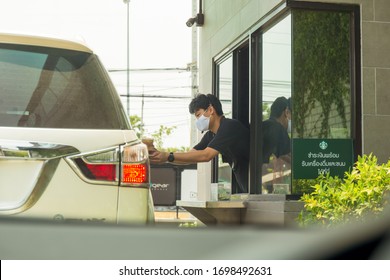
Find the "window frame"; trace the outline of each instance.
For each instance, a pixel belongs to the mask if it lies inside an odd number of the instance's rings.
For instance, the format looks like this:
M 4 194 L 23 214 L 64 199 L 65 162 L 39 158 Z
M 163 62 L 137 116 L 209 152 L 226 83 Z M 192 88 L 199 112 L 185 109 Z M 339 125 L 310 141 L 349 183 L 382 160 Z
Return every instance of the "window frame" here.
M 361 118 L 362 114 L 361 79 L 360 18 L 360 9 L 358 5 L 354 4 L 321 3 L 317 2 L 294 1 L 287 1 L 282 3 L 261 19 L 241 37 L 230 45 L 230 46 L 213 60 L 213 92 L 218 96 L 219 89 L 218 84 L 219 79 L 218 66 L 221 63 L 228 57 L 233 55 L 233 98 L 233 117 L 236 118 L 242 108 L 236 105 L 238 97 L 237 82 L 237 67 L 234 55 L 243 45 L 248 44 L 249 52 L 249 61 L 248 65 L 249 81 L 249 109 L 250 139 L 250 146 L 251 152 L 250 156 L 249 177 L 249 194 L 261 194 L 261 188 L 256 188 L 256 186 L 261 180 L 261 164 L 261 149 L 257 148 L 262 146 L 261 134 L 262 126 L 262 111 L 258 104 L 262 104 L 263 99 L 263 95 L 262 67 L 263 63 L 262 58 L 262 34 L 276 24 L 282 19 L 296 9 L 323 11 L 343 11 L 351 13 L 351 25 L 350 34 L 351 38 L 350 51 L 350 63 L 351 79 L 350 83 L 351 89 L 351 138 L 353 143 L 354 159 L 356 162 L 358 156 L 362 154 L 362 123 Z M 218 163 L 213 162 L 212 181 L 216 183 L 218 168 Z
M 240 120 L 245 125 L 249 127 L 250 125 L 250 116 L 248 113 L 247 108 L 249 108 L 250 100 L 250 69 L 249 65 L 250 61 L 250 44 L 248 38 L 246 38 L 238 44 L 232 52 L 228 52 L 227 54 L 216 59 L 213 64 L 213 93 L 220 99 L 219 74 L 220 66 L 229 59 L 232 58 L 232 118 Z M 214 159 L 212 165 L 212 182 L 218 182 L 218 160 Z M 235 193 L 237 191 L 235 178 L 232 171 L 231 173 L 232 192 Z M 247 71 L 247 75 L 241 71 L 238 71 L 239 68 Z M 244 98 L 239 93 L 245 92 Z M 245 65 L 247 66 L 245 70 Z M 247 80 L 243 79 L 247 78 Z

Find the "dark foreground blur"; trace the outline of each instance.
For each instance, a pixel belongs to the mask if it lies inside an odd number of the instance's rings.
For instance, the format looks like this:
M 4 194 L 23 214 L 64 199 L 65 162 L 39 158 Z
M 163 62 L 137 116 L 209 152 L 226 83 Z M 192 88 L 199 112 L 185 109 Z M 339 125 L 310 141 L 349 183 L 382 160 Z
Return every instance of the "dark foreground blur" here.
M 45 259 L 109 260 L 156 259 L 197 259 L 202 260 L 223 259 L 297 259 L 301 260 L 310 259 L 324 260 L 329 259 L 390 259 L 390 216 L 388 208 L 381 219 L 372 221 L 366 224 L 356 224 L 327 230 L 315 229 L 302 229 L 268 228 L 252 226 L 222 227 L 209 227 L 187 228 L 158 225 L 144 226 L 121 226 L 94 224 L 48 222 L 7 218 L 0 218 L 0 259 Z

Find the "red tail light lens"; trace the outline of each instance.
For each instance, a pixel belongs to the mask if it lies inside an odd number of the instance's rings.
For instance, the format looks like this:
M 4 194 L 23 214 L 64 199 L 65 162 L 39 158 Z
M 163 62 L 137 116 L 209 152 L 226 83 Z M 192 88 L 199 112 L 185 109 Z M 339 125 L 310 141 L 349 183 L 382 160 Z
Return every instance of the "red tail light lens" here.
M 115 183 L 118 181 L 117 168 L 117 164 L 112 162 L 108 162 L 106 163 L 98 161 L 92 161 L 92 163 L 88 157 L 79 157 L 74 159 L 74 162 L 78 168 L 79 171 L 81 171 L 82 175 L 89 180 L 96 181 L 100 181 L 111 182 Z
M 86 168 L 90 171 L 91 175 L 93 175 L 90 179 L 102 180 L 107 181 L 115 181 L 117 180 L 116 169 L 116 165 L 110 164 L 85 164 Z
M 122 170 L 123 174 L 122 175 L 122 182 L 125 183 L 147 183 L 148 181 L 148 176 L 147 178 L 148 173 L 147 166 L 144 164 L 124 164 Z

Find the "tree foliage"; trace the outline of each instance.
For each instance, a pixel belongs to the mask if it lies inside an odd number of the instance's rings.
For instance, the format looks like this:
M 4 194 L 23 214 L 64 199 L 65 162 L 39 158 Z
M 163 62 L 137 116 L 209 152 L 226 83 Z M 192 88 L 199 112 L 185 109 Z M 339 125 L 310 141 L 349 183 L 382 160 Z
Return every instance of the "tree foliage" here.
M 141 119 L 138 115 L 132 115 L 128 118 L 130 118 L 130 122 L 133 129 L 135 131 L 138 138 L 142 138 L 144 130 L 144 125 Z
M 350 104 L 350 17 L 349 13 L 339 12 L 307 11 L 296 10 L 293 14 L 293 67 L 294 71 L 293 82 L 294 97 L 293 104 L 293 115 L 295 130 L 299 138 L 306 138 L 313 137 L 326 138 L 330 137 L 330 115 L 332 111 L 336 111 L 344 130 L 348 128 L 345 106 Z M 320 114 L 313 121 L 313 114 Z
M 153 133 L 152 134 L 152 138 L 154 139 L 154 143 L 155 147 L 159 150 L 162 150 L 163 148 L 163 138 L 172 134 L 172 133 L 176 127 L 177 126 L 167 127 L 169 126 L 160 125 L 159 129 Z
M 169 136 L 173 133 L 177 126 L 173 126 L 169 127 L 169 126 L 160 125 L 159 129 L 151 133 L 151 136 L 154 140 L 154 145 L 158 150 L 177 151 L 188 151 L 189 147 L 182 146 L 180 147 L 172 147 L 164 148 L 163 145 L 165 137 Z M 141 139 L 144 135 L 145 132 L 144 125 L 140 116 L 136 115 L 131 115 L 130 118 L 130 122 L 133 129 L 136 133 L 137 137 Z

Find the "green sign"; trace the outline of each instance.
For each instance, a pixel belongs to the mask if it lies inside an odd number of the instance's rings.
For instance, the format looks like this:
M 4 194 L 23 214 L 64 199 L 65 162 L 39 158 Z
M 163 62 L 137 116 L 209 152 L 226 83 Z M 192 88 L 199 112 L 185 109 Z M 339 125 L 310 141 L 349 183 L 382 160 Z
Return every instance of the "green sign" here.
M 353 164 L 353 148 L 352 139 L 293 139 L 293 179 L 312 179 L 316 178 L 321 174 L 329 174 L 332 176 L 344 177 L 344 173 L 350 170 Z

